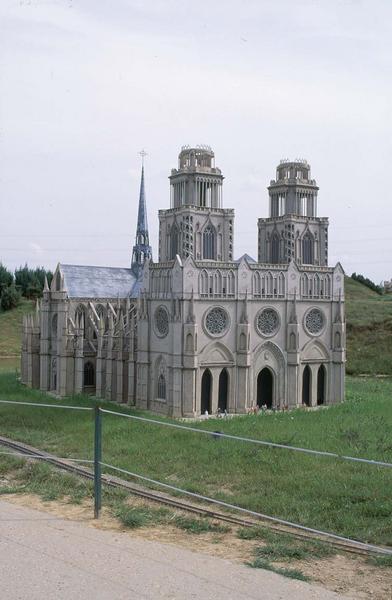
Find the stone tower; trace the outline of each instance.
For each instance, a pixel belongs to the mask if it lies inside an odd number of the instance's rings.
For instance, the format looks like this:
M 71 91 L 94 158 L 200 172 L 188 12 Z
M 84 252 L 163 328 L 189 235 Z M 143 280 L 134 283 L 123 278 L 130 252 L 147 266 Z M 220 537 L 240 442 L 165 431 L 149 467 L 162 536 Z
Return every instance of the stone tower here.
M 317 198 L 318 188 L 315 180 L 311 179 L 310 165 L 304 160 L 288 161 L 283 159 L 277 167 L 276 180 L 272 180 L 268 188 L 269 194 L 269 218 L 262 218 L 258 220 L 258 259 L 260 263 L 283 264 L 295 260 L 297 264 L 323 266 L 328 266 L 328 218 L 322 217 L 317 217 Z
M 182 258 L 191 257 L 196 260 L 213 261 L 233 261 L 233 239 L 234 209 L 222 209 L 222 190 L 223 176 L 219 168 L 215 167 L 215 160 L 214 153 L 210 147 L 204 146 L 191 147 L 185 146 L 181 150 L 178 161 L 178 168 L 171 171 L 170 182 L 170 209 L 159 211 L 159 261 L 163 263 L 175 259 L 177 254 Z
M 137 227 L 135 243 L 132 254 L 131 268 L 136 277 L 138 278 L 142 271 L 145 260 L 152 259 L 152 250 L 149 241 L 146 204 L 144 178 L 144 164 L 142 164 L 141 180 L 140 187 L 138 212 Z

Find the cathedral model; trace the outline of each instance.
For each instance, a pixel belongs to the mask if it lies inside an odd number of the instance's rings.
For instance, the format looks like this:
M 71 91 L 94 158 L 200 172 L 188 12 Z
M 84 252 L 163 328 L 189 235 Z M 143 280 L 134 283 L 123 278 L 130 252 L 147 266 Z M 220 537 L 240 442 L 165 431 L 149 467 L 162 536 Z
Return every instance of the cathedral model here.
M 317 186 L 306 160 L 281 161 L 269 186 L 269 217 L 258 220 L 258 262 L 246 255 L 234 261 L 234 210 L 223 207 L 223 176 L 210 147 L 181 148 L 177 169 L 172 169 L 170 177 L 170 208 L 159 210 L 159 260 L 153 263 L 148 231 L 143 166 L 141 180 L 136 239 L 130 268 L 95 267 L 58 264 L 50 288 L 46 283 L 42 300 L 34 315 L 26 317 L 24 322 L 21 373 L 24 384 L 62 396 L 81 392 L 174 417 L 194 417 L 209 412 L 244 413 L 256 405 L 276 409 L 333 404 L 343 400 L 345 368 L 344 272 L 339 263 L 333 268 L 328 267 L 328 218 L 317 216 Z

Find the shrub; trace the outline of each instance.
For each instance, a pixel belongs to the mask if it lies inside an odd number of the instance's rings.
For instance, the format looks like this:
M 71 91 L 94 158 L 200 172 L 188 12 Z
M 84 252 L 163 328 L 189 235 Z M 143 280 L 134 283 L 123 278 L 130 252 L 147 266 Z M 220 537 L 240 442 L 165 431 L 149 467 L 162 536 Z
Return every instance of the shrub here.
M 14 285 L 10 285 L 10 286 L 3 289 L 1 294 L 0 301 L 1 310 L 6 311 L 11 309 L 17 307 L 20 301 L 20 295 Z
M 0 263 L 0 296 L 3 290 L 3 289 L 7 288 L 12 285 L 14 279 L 13 275 L 5 266 Z

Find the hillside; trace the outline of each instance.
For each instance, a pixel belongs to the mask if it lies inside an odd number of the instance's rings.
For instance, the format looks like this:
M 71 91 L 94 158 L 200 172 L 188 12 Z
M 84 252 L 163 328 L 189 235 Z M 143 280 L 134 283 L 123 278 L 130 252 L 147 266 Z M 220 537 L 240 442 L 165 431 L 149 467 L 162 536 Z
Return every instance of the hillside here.
M 24 315 L 30 313 L 34 308 L 34 302 L 22 298 L 21 304 L 16 309 L 5 312 L 0 311 L 0 357 L 10 357 L 20 355 L 22 319 Z
M 345 283 L 347 334 L 347 374 L 383 374 L 392 375 L 392 295 L 379 295 L 360 283 L 346 276 Z
M 347 348 L 347 373 L 352 374 L 383 374 L 392 375 L 392 295 L 380 296 L 365 286 L 347 276 L 345 280 L 346 292 Z M 23 315 L 33 310 L 34 306 L 31 301 L 23 300 L 19 307 L 9 312 L 0 312 L 0 357 L 20 355 L 21 325 Z

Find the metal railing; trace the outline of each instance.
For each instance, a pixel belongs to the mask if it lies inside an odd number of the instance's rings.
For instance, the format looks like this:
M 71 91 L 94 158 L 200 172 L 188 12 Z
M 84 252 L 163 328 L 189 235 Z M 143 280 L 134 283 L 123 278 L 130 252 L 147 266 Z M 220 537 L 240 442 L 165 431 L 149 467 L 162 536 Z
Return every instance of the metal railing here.
M 392 468 L 392 463 L 376 460 L 349 456 L 331 452 L 293 446 L 262 440 L 233 435 L 175 423 L 114 411 L 97 406 L 93 407 L 86 407 L 54 404 L 0 400 L 0 404 L 86 411 L 94 412 L 94 456 L 93 460 L 81 458 L 66 457 L 60 460 L 67 460 L 73 462 L 93 463 L 94 496 L 94 518 L 99 519 L 102 503 L 102 467 L 163 488 L 183 495 L 210 503 L 260 519 L 319 536 L 326 540 L 331 539 L 353 545 L 360 549 L 374 551 L 380 554 L 392 556 L 392 549 L 379 546 L 307 526 L 269 515 L 184 489 L 116 466 L 102 461 L 102 422 L 104 414 L 125 418 L 154 425 L 182 430 L 210 436 L 214 439 L 219 438 L 308 454 L 314 456 L 324 457 L 381 467 Z M 0 451 L 0 455 L 5 454 L 22 455 L 27 457 L 50 461 L 58 457 L 29 454 L 27 455 L 13 451 L 4 453 Z

